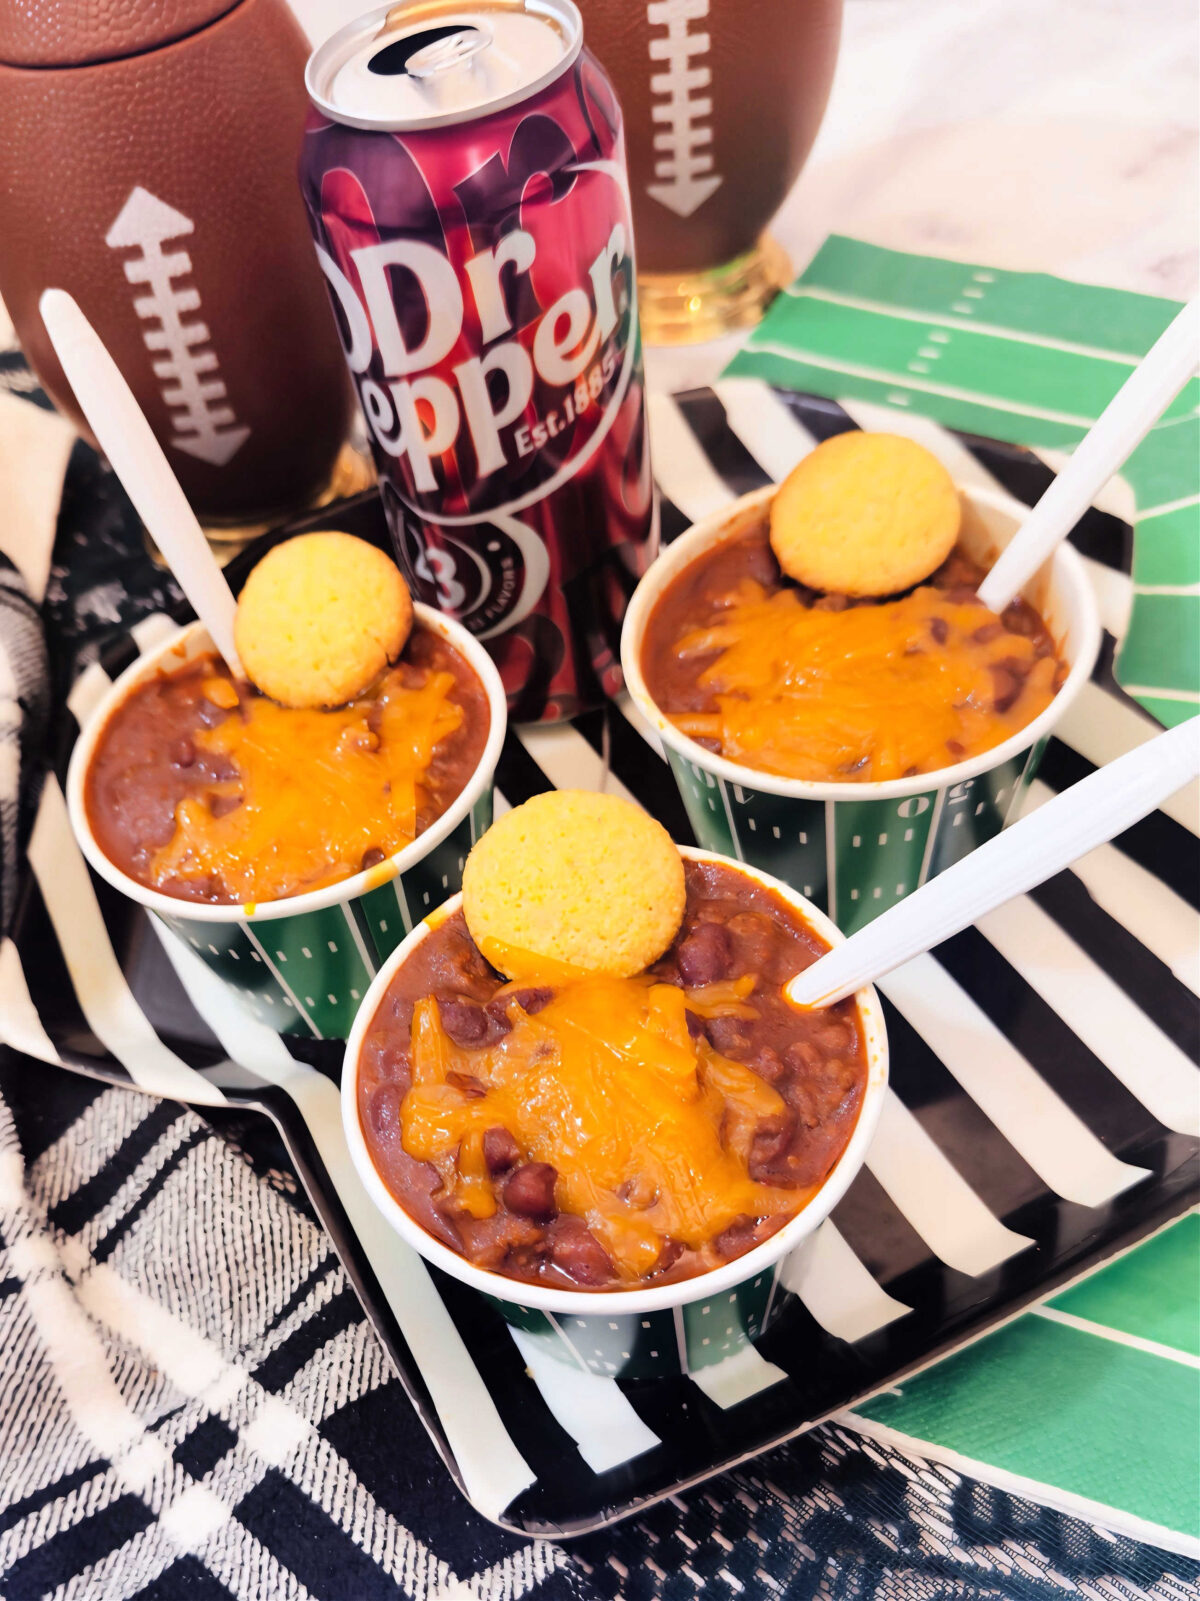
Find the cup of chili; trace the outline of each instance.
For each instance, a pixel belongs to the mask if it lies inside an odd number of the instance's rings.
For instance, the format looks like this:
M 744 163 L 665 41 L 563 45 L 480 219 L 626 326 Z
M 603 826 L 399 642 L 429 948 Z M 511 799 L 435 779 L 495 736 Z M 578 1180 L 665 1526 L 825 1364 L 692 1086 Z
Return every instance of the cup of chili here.
M 120 866 L 99 842 L 89 794 L 89 775 L 114 717 L 139 690 L 215 657 L 213 643 L 200 623 L 192 623 L 132 664 L 114 683 L 74 744 L 65 791 L 73 830 L 86 859 L 101 878 L 159 919 L 219 976 L 242 1007 L 280 1033 L 310 1038 L 346 1039 L 365 991 L 381 964 L 429 910 L 460 885 L 466 854 L 492 818 L 494 772 L 506 730 L 506 698 L 491 658 L 463 626 L 420 603 L 414 605 L 414 632 L 437 652 L 443 644 L 465 668 L 476 716 L 487 717 L 478 759 L 449 803 L 407 845 L 352 873 L 307 891 L 249 902 L 184 898 L 139 881 Z
M 634 706 L 662 743 L 699 843 L 777 875 L 824 911 L 849 934 L 1015 821 L 1048 739 L 1087 681 L 1100 644 L 1100 623 L 1084 566 L 1076 552 L 1064 543 L 1026 587 L 1016 624 L 1048 633 L 1060 670 L 1052 696 L 1040 711 L 990 747 L 963 759 L 880 781 L 843 776 L 793 778 L 733 759 L 683 731 L 652 690 L 651 650 L 661 650 L 664 605 L 703 575 L 704 566 L 741 542 L 754 546 L 766 591 L 784 589 L 765 536 L 775 487 L 768 485 L 688 529 L 665 548 L 639 583 L 627 611 L 621 640 L 625 681 Z M 1003 493 L 959 485 L 964 519 L 955 556 L 967 570 L 983 573 L 1018 529 L 1026 509 Z M 1013 689 L 1013 674 L 1003 665 L 988 682 Z M 684 717 L 691 728 L 707 727 L 706 718 Z M 752 661 L 757 644 L 752 636 L 746 647 Z M 833 616 L 824 626 L 833 631 L 841 620 Z
M 550 1167 L 546 1214 L 515 1201 L 511 1185 L 545 1177 L 546 1166 L 528 1160 L 538 1146 L 525 1104 L 544 1094 L 546 1107 L 563 1108 L 563 1079 L 546 1062 L 544 1032 L 558 1028 L 550 990 L 513 989 L 479 955 L 461 917 L 461 895 L 453 897 L 410 934 L 373 980 L 347 1045 L 342 1077 L 343 1121 L 351 1157 L 368 1191 L 395 1232 L 429 1262 L 486 1296 L 515 1330 L 521 1348 L 603 1376 L 648 1377 L 699 1371 L 738 1356 L 776 1321 L 801 1281 L 808 1244 L 862 1166 L 887 1092 L 887 1041 L 880 1003 L 870 987 L 829 1013 L 796 1013 L 796 1054 L 787 1054 L 781 1040 L 782 952 L 803 951 L 801 966 L 844 936 L 806 899 L 760 870 L 699 849 L 682 847 L 689 901 L 677 942 L 646 976 L 685 988 L 681 1003 L 708 1013 L 707 1022 L 688 1012 L 688 1033 L 706 1031 L 723 1051 L 713 1079 L 697 1076 L 706 1094 L 729 1073 L 763 1060 L 758 1037 L 715 1032 L 738 1008 L 704 1007 L 721 985 L 709 983 L 712 933 L 685 951 L 690 936 L 724 918 L 734 937 L 723 944 L 728 974 L 745 967 L 756 982 L 769 973 L 769 998 L 757 1006 L 780 1051 L 768 1055 L 775 1089 L 790 1109 L 791 1147 L 760 1150 L 769 1170 L 804 1182 L 784 1223 L 744 1216 L 731 1244 L 716 1194 L 699 1202 L 700 1255 L 668 1254 L 666 1243 L 648 1274 L 633 1273 L 618 1250 L 609 1258 L 591 1231 L 596 1222 L 565 1211 L 572 1191 Z M 492 1188 L 481 1232 L 472 1232 L 452 1185 L 479 1181 L 453 1120 L 457 1111 L 477 1125 L 494 1117 L 477 1074 L 489 1074 L 489 1048 L 508 1049 L 529 1021 L 543 1034 L 529 1061 L 530 1078 L 514 1086 L 511 1056 L 498 1072 L 519 1141 L 505 1128 L 482 1133 Z M 653 1143 L 665 1138 L 648 1105 L 661 1109 L 661 1083 L 638 1086 L 644 1058 L 633 1050 L 613 1080 L 600 1076 L 601 1093 L 576 1102 L 565 1127 L 614 1104 L 624 1107 L 622 1131 L 600 1130 L 606 1150 L 619 1146 L 633 1121 Z M 430 1100 L 451 1160 L 440 1175 L 421 1154 L 420 1110 L 405 1105 L 415 1096 Z M 603 1192 L 602 1208 L 617 1227 L 607 1246 L 630 1225 L 652 1201 L 625 1184 Z M 440 1017 L 437 1084 L 416 1060 L 422 1008 L 435 1002 Z M 625 1043 L 628 1017 L 593 1004 L 593 1025 Z M 731 1101 L 713 1123 L 722 1146 L 733 1147 Z M 498 1131 L 512 1146 L 512 1156 L 494 1163 L 487 1143 Z M 502 1021 L 488 992 L 530 1013 Z M 586 1170 L 584 1192 L 593 1193 L 613 1177 Z M 763 918 L 776 918 L 779 945 L 763 944 Z M 675 1152 L 653 1144 L 669 1167 Z M 752 1001 L 764 991 L 742 981 Z M 647 987 L 648 1007 L 664 1005 Z M 648 1168 L 632 1181 L 653 1184 Z M 446 1071 L 448 1039 L 455 1066 Z

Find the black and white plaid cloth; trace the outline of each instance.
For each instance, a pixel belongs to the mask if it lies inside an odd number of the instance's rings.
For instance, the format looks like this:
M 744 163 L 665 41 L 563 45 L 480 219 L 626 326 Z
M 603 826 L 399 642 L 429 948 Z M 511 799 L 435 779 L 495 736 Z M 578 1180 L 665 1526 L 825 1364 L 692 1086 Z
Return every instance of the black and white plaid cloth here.
M 215 1124 L 176 1104 L 97 1084 L 8 1051 L 0 1053 L 0 1595 L 7 1601 L 228 1601 L 376 1601 L 517 1601 L 517 1597 L 689 1601 L 693 1598 L 881 1598 L 885 1601 L 1082 1596 L 1098 1601 L 1183 1601 L 1197 1592 L 1198 1564 L 1108 1534 L 829 1426 L 621 1526 L 565 1545 L 520 1539 L 477 1516 L 455 1490 L 370 1328 L 328 1240 L 309 1212 L 265 1119 L 242 1113 Z M 168 582 L 148 564 L 130 509 L 91 453 L 78 445 L 70 461 L 45 605 L 54 644 L 69 641 L 72 661 L 85 661 L 106 628 L 161 608 Z M 14 897 L 19 798 L 34 782 L 29 758 L 41 738 L 48 686 L 32 602 L 9 567 L 0 569 L 0 861 L 5 909 Z M 0 407 L 0 492 L 6 468 Z

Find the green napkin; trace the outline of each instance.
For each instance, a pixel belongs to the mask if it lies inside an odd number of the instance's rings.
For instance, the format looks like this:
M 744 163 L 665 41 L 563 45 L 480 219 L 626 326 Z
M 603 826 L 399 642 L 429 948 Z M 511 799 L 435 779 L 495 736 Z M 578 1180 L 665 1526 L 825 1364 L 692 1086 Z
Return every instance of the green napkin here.
M 1200 1217 L 1193 1211 L 1022 1315 L 854 1409 L 841 1422 L 1067 1513 L 1191 1555 L 1200 1548 Z
M 953 428 L 1036 448 L 1069 450 L 1080 440 L 1126 377 L 1180 308 L 1176 302 L 1058 279 L 895 252 L 833 235 L 798 280 L 782 293 L 726 370 L 799 391 L 869 400 L 929 416 Z M 1200 711 L 1200 380 L 1192 379 L 1122 469 L 1136 502 L 1133 608 L 1115 667 L 1119 683 L 1168 727 Z

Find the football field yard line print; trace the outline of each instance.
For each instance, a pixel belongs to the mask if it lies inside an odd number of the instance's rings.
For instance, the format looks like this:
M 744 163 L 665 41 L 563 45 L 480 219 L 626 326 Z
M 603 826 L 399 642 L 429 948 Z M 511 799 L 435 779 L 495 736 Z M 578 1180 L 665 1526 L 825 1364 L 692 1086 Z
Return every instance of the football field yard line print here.
M 137 251 L 123 262 L 124 277 L 133 285 L 146 285 L 148 292 L 132 302 L 137 316 L 152 325 L 143 330 L 143 341 L 148 351 L 165 353 L 151 363 L 153 372 L 161 381 L 161 399 L 176 414 L 168 445 L 217 467 L 226 465 L 249 436 L 250 428 L 238 424 L 234 410 L 227 403 L 227 385 L 217 374 L 220 362 L 214 349 L 209 348 L 211 336 L 207 324 L 194 318 L 202 306 L 198 289 L 176 287 L 172 281 L 192 274 L 192 261 L 186 250 L 163 251 L 164 242 L 194 233 L 193 221 L 140 186 L 133 188 L 105 238 L 110 249 Z

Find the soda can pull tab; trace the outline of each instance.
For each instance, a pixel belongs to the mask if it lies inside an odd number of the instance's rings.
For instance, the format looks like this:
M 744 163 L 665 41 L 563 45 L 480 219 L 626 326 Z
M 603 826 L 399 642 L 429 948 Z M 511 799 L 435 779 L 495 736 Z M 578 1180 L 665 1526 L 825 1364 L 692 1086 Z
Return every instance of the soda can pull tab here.
M 494 42 L 494 36 L 490 28 L 482 22 L 466 25 L 458 32 L 436 39 L 416 51 L 408 58 L 407 70 L 410 75 L 420 80 L 426 80 L 463 65 L 474 65 L 474 58 L 490 48 Z

